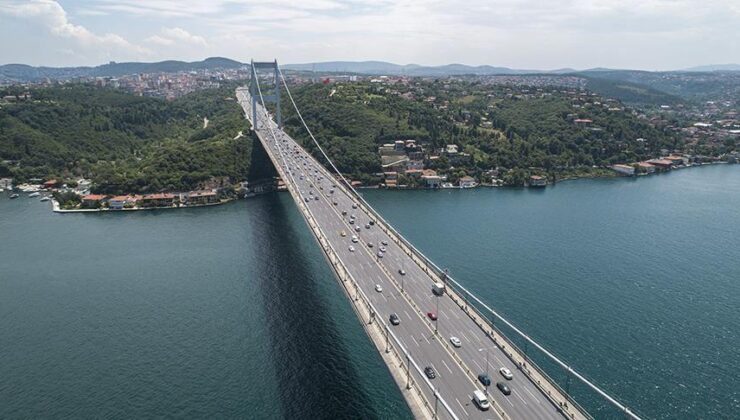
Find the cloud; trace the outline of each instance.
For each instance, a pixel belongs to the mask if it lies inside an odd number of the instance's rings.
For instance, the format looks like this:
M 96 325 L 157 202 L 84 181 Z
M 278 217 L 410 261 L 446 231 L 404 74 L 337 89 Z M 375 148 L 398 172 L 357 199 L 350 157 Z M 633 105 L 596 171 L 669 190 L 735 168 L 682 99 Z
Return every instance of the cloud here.
M 51 36 L 72 42 L 78 53 L 82 50 L 96 50 L 105 52 L 109 54 L 146 55 L 150 53 L 147 49 L 135 45 L 118 35 L 110 33 L 102 34 L 97 34 L 80 25 L 74 24 L 70 22 L 64 9 L 56 1 L 46 0 L 16 1 L 11 0 L 10 2 L 0 5 L 0 14 L 24 20 L 32 24 L 38 25 L 46 29 Z

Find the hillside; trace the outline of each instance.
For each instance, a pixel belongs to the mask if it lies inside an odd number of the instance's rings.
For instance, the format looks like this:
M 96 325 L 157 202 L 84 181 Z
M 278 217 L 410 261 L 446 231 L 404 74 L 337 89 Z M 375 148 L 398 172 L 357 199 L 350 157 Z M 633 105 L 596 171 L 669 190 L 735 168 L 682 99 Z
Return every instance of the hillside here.
M 0 80 L 6 79 L 10 81 L 21 82 L 33 82 L 42 80 L 46 78 L 59 80 L 63 80 L 81 77 L 115 77 L 130 74 L 144 73 L 175 72 L 209 69 L 229 69 L 242 67 L 243 64 L 230 59 L 218 57 L 212 57 L 202 61 L 188 62 L 171 60 L 153 63 L 131 62 L 117 63 L 113 62 L 95 67 L 69 67 L 65 68 L 45 67 L 36 67 L 20 64 L 12 64 L 0 65 Z
M 620 103 L 588 95 L 572 97 L 555 89 L 534 94 L 512 95 L 509 87 L 464 82 L 452 83 L 446 82 L 417 83 L 389 88 L 370 84 L 351 84 L 335 86 L 307 85 L 295 90 L 294 94 L 304 116 L 310 123 L 312 130 L 341 170 L 366 183 L 379 180 L 371 174 L 382 172 L 378 146 L 399 139 L 413 139 L 424 146 L 429 155 L 440 156 L 435 159 L 426 159 L 425 166 L 436 169 L 454 181 L 465 174 L 485 180 L 487 171 L 497 167 L 503 170 L 505 182 L 520 186 L 529 173 L 543 173 L 555 178 L 598 173 L 600 169 L 592 167 L 656 157 L 662 148 L 675 148 L 679 141 L 673 135 L 653 127 L 626 111 Z M 312 150 L 311 145 L 297 118 L 289 111 L 285 111 L 287 129 Z M 448 144 L 458 145 L 463 153 L 451 157 L 436 151 Z M 575 125 L 574 118 L 593 120 L 589 125 Z M 604 101 L 608 106 L 599 105 L 599 100 Z
M 239 107 L 233 99 L 234 85 L 194 93 L 172 102 L 151 98 L 139 97 L 113 90 L 81 85 L 66 86 L 31 90 L 32 100 L 0 105 L 0 160 L 10 160 L 13 164 L 0 164 L 0 172 L 13 175 L 21 181 L 31 178 L 68 177 L 84 176 L 95 180 L 97 191 L 114 192 L 135 192 L 192 189 L 212 177 L 228 177 L 238 180 L 246 179 L 252 143 L 245 138 L 234 140 L 236 134 L 247 126 Z M 203 116 L 209 119 L 208 127 L 203 129 Z

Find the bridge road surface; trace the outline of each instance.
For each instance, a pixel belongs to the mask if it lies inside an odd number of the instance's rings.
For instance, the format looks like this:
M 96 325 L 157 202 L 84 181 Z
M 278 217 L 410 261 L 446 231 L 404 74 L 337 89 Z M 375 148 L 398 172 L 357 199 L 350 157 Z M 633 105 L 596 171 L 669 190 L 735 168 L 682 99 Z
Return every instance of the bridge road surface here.
M 387 323 L 391 313 L 396 313 L 401 319 L 400 325 L 391 327 L 402 343 L 421 367 L 432 366 L 438 376 L 430 381 L 438 387 L 439 393 L 459 418 L 499 418 L 497 411 L 503 411 L 511 419 L 563 419 L 564 415 L 509 358 L 467 314 L 445 294 L 439 297 L 432 293 L 433 280 L 396 245 L 387 234 L 375 225 L 365 228 L 373 217 L 365 213 L 360 206 L 352 208 L 356 201 L 324 167 L 274 124 L 273 120 L 265 118 L 262 106 L 258 104 L 257 117 L 260 121 L 257 133 L 265 146 L 269 147 L 285 174 L 291 174 L 285 182 L 294 182 L 300 197 L 294 197 L 304 201 L 341 260 L 373 303 Z M 489 397 L 497 406 L 486 412 L 479 410 L 472 400 L 473 390 L 485 388 L 474 376 L 487 371 L 492 382 L 488 390 Z M 433 407 L 434 394 L 412 368 L 412 377 Z M 251 115 L 251 104 L 245 91 L 239 90 L 237 96 L 247 115 Z M 505 397 L 495 386 L 496 382 L 505 382 L 512 390 L 511 395 Z M 508 382 L 497 371 L 506 366 L 515 376 Z M 435 322 L 428 318 L 426 312 L 436 312 L 439 306 L 437 325 L 440 334 L 435 335 Z M 462 347 L 456 348 L 448 342 L 453 335 L 462 340 Z M 440 403 L 438 412 L 442 418 L 449 417 Z M 377 256 L 383 241 L 387 243 L 381 258 Z M 351 236 L 358 235 L 358 243 L 352 243 Z M 351 214 L 356 216 L 354 224 L 349 223 Z M 375 291 L 375 285 L 381 285 L 382 292 Z M 405 269 L 406 276 L 399 274 L 399 269 Z M 457 361 L 451 352 L 455 352 L 462 365 Z M 405 295 L 400 289 L 402 282 Z

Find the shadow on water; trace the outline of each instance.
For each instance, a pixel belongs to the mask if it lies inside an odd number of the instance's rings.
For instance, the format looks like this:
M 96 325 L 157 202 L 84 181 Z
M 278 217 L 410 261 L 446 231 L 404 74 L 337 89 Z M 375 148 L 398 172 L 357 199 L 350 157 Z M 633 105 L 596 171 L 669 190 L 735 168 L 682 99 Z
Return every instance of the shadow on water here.
M 267 180 L 272 178 L 278 175 L 276 170 L 262 144 L 255 133 L 251 129 L 248 133 L 251 141 L 250 167 L 247 176 L 247 181 L 251 183 Z
M 365 391 L 354 384 L 358 383 L 358 373 L 349 358 L 350 351 L 346 346 L 333 316 L 334 312 L 321 289 L 319 281 L 335 281 L 318 248 L 308 235 L 295 229 L 285 202 L 276 194 L 270 194 L 251 201 L 255 215 L 249 219 L 253 222 L 254 237 L 263 241 L 255 247 L 262 255 L 259 261 L 259 287 L 263 297 L 271 345 L 275 374 L 281 386 L 281 394 L 274 399 L 281 404 L 283 418 L 377 418 L 378 414 L 365 398 L 357 397 Z M 309 241 L 317 252 L 304 252 Z M 344 297 L 338 290 L 336 295 L 329 293 L 328 298 Z M 315 263 L 320 258 L 320 264 Z

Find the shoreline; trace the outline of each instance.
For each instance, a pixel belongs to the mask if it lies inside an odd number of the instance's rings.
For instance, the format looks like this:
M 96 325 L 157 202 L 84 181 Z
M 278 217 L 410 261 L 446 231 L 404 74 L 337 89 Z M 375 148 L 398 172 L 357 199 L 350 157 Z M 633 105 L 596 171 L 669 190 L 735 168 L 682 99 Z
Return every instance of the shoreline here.
M 222 200 L 216 203 L 209 203 L 193 205 L 162 207 L 140 207 L 117 209 L 99 208 L 101 209 L 61 209 L 58 202 L 53 198 L 51 199 L 52 207 L 52 211 L 56 213 L 98 213 L 111 212 L 115 213 L 120 212 L 143 211 L 152 210 L 160 210 L 181 209 L 216 206 L 228 203 L 237 199 L 228 199 Z

